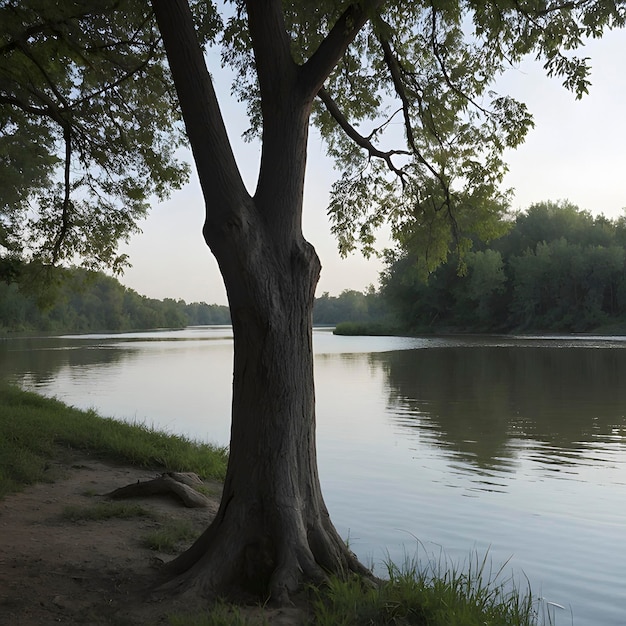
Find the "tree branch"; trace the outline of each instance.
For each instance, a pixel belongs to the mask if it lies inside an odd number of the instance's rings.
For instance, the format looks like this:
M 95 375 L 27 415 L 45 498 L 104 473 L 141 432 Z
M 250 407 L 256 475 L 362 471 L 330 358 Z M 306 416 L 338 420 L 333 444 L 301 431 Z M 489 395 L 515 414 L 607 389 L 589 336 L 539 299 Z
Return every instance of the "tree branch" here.
M 517 12 L 528 18 L 532 15 L 542 17 L 554 12 L 564 10 L 574 10 L 586 4 L 586 0 L 574 1 L 550 4 L 543 9 L 530 10 L 521 6 L 518 0 L 514 0 L 514 4 Z
M 57 32 L 57 28 L 76 20 L 80 20 L 89 17 L 94 14 L 98 15 L 106 10 L 114 8 L 118 4 L 118 0 L 114 0 L 109 6 L 98 6 L 95 11 L 86 11 L 67 16 L 60 20 L 50 22 L 46 21 L 32 25 L 25 29 L 15 37 L 0 46 L 0 54 L 5 54 L 15 49 L 18 45 L 26 42 L 32 37 L 50 32 Z M 19 12 L 13 7 L 11 7 L 14 14 Z
M 431 11 L 432 15 L 431 22 L 431 33 L 430 38 L 433 54 L 438 64 L 446 84 L 451 90 L 465 100 L 483 114 L 489 115 L 489 111 L 478 103 L 455 84 L 450 77 L 446 63 L 440 52 L 440 47 L 436 39 L 436 25 L 437 27 L 436 12 L 434 2 L 431 1 Z
M 246 0 L 246 6 L 248 17 L 248 25 L 254 51 L 255 61 L 262 101 L 266 101 L 271 94 L 280 99 L 284 88 L 289 89 L 296 77 L 296 65 L 291 54 L 289 37 L 286 28 L 281 0 Z
M 70 216 L 71 200 L 70 194 L 71 190 L 71 175 L 70 171 L 72 150 L 71 133 L 70 125 L 66 122 L 63 128 L 63 133 L 65 145 L 64 178 L 64 196 L 61 208 L 61 225 L 53 246 L 52 255 L 52 264 L 55 265 L 60 257 L 61 248 L 71 226 Z
M 35 106 L 20 99 L 15 96 L 0 94 L 0 104 L 7 104 L 18 108 L 26 113 L 30 113 L 39 116 L 44 116 L 49 118 L 60 124 L 62 124 L 64 120 L 56 108 L 56 106 L 52 111 L 49 106 L 41 107 Z
M 389 169 L 399 177 L 404 185 L 405 180 L 405 172 L 401 169 L 395 166 L 391 158 L 395 155 L 411 155 L 411 152 L 402 150 L 381 151 L 373 145 L 370 138 L 362 135 L 352 126 L 325 88 L 321 88 L 318 93 L 318 96 L 324 104 L 330 114 L 344 131 L 355 143 L 368 152 L 371 157 L 380 158 L 386 163 Z
M 383 49 L 384 59 L 389 70 L 395 90 L 401 102 L 407 139 L 413 155 L 423 165 L 446 187 L 440 175 L 428 161 L 423 156 L 417 146 L 412 126 L 410 108 L 410 102 L 403 81 L 399 64 L 391 48 L 389 41 L 381 35 L 379 35 L 379 40 Z
M 383 51 L 384 59 L 391 75 L 395 90 L 402 104 L 407 140 L 418 162 L 428 169 L 431 175 L 438 180 L 444 195 L 444 204 L 447 208 L 456 238 L 456 221 L 451 212 L 452 202 L 449 185 L 442 172 L 437 170 L 426 159 L 418 148 L 416 143 L 411 120 L 410 102 L 405 87 L 399 62 L 392 50 L 390 42 L 380 33 L 379 38 Z M 441 140 L 433 128 L 431 133 L 441 146 Z M 437 211 L 443 207 L 433 207 Z
M 55 83 L 50 77 L 46 70 L 36 57 L 32 53 L 29 49 L 23 42 L 19 42 L 17 47 L 27 59 L 29 59 L 41 74 L 52 92 L 60 102 L 63 110 L 69 110 L 68 102 Z
M 187 0 L 152 0 L 152 5 L 163 40 L 174 82 L 178 95 L 184 121 L 199 175 L 207 210 L 207 220 L 218 218 L 224 220 L 233 216 L 233 208 L 243 209 L 242 200 L 249 197 L 235 159 L 210 75 L 197 37 L 191 12 Z
M 306 92 L 312 98 L 316 96 L 326 79 L 343 56 L 347 48 L 368 20 L 373 12 L 382 4 L 384 0 L 365 0 L 362 2 L 349 5 L 340 17 L 314 53 L 302 67 L 301 78 L 301 83 Z
M 155 51 L 157 46 L 157 42 L 153 42 L 150 47 L 150 51 L 144 60 L 136 66 L 127 71 L 116 80 L 95 91 L 88 94 L 72 103 L 72 106 L 77 106 L 92 99 L 117 87 L 137 73 L 139 73 L 148 66 L 151 56 Z

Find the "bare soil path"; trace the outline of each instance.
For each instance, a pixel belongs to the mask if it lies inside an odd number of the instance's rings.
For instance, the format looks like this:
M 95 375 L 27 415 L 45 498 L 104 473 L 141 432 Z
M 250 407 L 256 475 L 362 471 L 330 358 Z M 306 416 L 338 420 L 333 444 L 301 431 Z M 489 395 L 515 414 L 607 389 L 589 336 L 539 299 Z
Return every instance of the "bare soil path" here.
M 131 499 L 155 513 L 149 516 L 126 519 L 114 518 L 104 520 L 72 521 L 63 515 L 66 507 L 91 507 L 104 499 L 102 495 L 127 484 L 154 478 L 157 472 L 138 468 L 119 466 L 82 456 L 73 456 L 65 461 L 50 465 L 50 472 L 55 478 L 54 482 L 38 484 L 0 501 L 0 626 L 37 626 L 59 623 L 67 625 L 111 624 L 116 626 L 169 624 L 168 615 L 189 613 L 194 607 L 172 600 L 161 602 L 148 600 L 148 590 L 157 581 L 160 567 L 174 556 L 156 552 L 142 545 L 142 537 L 169 520 L 184 520 L 200 533 L 217 512 L 220 484 L 209 485 L 211 506 L 200 509 L 186 508 L 169 496 Z M 295 610 L 261 610 L 257 608 L 248 611 L 251 622 L 284 625 L 300 623 L 302 614 Z

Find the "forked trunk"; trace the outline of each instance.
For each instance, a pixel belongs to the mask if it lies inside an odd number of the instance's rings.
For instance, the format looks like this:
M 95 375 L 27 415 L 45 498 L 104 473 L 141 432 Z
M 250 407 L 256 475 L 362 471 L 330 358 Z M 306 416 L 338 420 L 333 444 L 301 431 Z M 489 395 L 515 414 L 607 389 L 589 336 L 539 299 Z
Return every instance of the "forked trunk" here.
M 321 265 L 314 250 L 302 237 L 301 220 L 308 125 L 312 100 L 318 88 L 314 82 L 300 80 L 281 26 L 281 3 L 247 5 L 256 23 L 251 36 L 257 41 L 257 69 L 263 92 L 263 150 L 256 196 L 250 197 L 239 174 L 210 79 L 193 28 L 191 14 L 185 0 L 152 0 L 175 82 L 206 203 L 205 239 L 216 257 L 226 285 L 234 332 L 234 373 L 230 456 L 221 505 L 215 520 L 193 546 L 170 565 L 174 577 L 168 587 L 179 589 L 197 588 L 206 595 L 244 589 L 283 600 L 304 581 L 319 582 L 327 573 L 366 572 L 335 531 L 321 495 L 316 459 L 312 335 L 312 307 Z

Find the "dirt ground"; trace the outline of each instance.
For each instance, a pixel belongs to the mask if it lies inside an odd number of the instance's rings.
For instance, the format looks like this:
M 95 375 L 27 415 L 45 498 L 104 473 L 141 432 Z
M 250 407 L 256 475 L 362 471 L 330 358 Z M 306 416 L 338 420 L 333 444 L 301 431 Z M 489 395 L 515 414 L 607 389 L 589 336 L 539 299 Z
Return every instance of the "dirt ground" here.
M 154 478 L 155 471 L 111 465 L 91 458 L 73 457 L 62 463 L 54 463 L 49 470 L 55 482 L 34 485 L 23 492 L 9 496 L 0 502 L 0 625 L 15 626 L 112 624 L 116 626 L 169 624 L 168 616 L 172 614 L 184 615 L 199 608 L 177 599 L 154 600 L 150 590 L 158 579 L 160 569 L 173 555 L 159 553 L 142 546 L 142 537 L 158 528 L 166 519 L 184 518 L 201 532 L 216 513 L 219 502 L 219 484 L 209 485 L 212 494 L 210 508 L 188 509 L 169 496 L 130 499 L 153 511 L 157 516 L 73 522 L 62 515 L 66 506 L 89 507 L 105 499 L 101 495 L 128 484 Z M 268 609 L 250 608 L 244 613 L 251 623 L 264 623 L 280 626 L 296 625 L 302 622 L 302 614 L 295 609 Z

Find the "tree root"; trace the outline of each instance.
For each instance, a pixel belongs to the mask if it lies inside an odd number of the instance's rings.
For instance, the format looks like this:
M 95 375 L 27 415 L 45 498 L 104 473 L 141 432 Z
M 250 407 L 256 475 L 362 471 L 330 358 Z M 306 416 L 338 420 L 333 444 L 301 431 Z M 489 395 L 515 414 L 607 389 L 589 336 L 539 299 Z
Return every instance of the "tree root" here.
M 192 485 L 203 485 L 197 474 L 169 472 L 148 481 L 133 483 L 110 492 L 106 496 L 112 499 L 123 499 L 123 498 L 170 494 L 180 499 L 185 506 L 191 508 L 198 508 L 207 507 L 211 504 L 208 498 L 194 489 Z
M 165 577 L 153 592 L 156 599 L 172 595 L 193 598 L 201 597 L 208 598 L 223 597 L 235 602 L 263 599 L 271 601 L 272 605 L 286 607 L 292 606 L 292 598 L 307 584 L 322 585 L 332 576 L 348 577 L 355 574 L 374 586 L 377 580 L 368 569 L 362 565 L 336 532 L 332 524 L 318 520 L 318 525 L 309 525 L 308 532 L 300 525 L 301 532 L 284 532 L 275 527 L 268 533 L 257 533 L 262 524 L 239 524 L 231 518 L 227 521 L 218 517 L 204 534 L 187 551 L 165 566 L 163 573 Z

